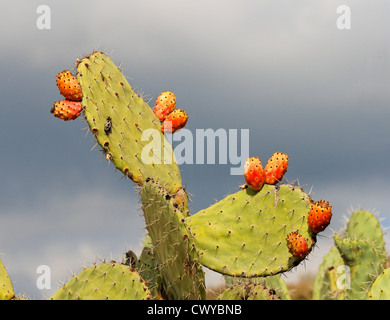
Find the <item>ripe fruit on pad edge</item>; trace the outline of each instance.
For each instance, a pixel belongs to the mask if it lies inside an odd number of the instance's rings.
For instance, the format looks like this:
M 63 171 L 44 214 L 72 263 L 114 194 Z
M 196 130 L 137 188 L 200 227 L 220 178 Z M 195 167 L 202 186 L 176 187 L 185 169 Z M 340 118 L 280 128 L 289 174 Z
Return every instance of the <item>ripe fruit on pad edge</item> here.
M 308 216 L 308 224 L 311 231 L 315 233 L 318 233 L 324 230 L 329 225 L 332 215 L 331 208 L 333 207 L 329 205 L 329 202 L 322 200 L 321 200 L 316 202 L 316 203 L 312 205 Z
M 282 180 L 283 177 L 287 170 L 288 164 L 288 155 L 280 152 L 275 152 L 268 161 L 264 169 L 264 179 L 266 184 L 270 184 L 272 185 Z
M 296 232 L 291 232 L 287 237 L 287 246 L 289 250 L 289 251 L 294 257 L 298 258 L 302 258 L 306 257 L 309 252 L 308 245 L 304 237 L 298 233 Z
M 257 191 L 261 189 L 262 188 L 264 184 L 263 169 L 261 161 L 258 157 L 249 157 L 246 161 L 244 165 L 244 177 L 247 184 L 253 189 Z

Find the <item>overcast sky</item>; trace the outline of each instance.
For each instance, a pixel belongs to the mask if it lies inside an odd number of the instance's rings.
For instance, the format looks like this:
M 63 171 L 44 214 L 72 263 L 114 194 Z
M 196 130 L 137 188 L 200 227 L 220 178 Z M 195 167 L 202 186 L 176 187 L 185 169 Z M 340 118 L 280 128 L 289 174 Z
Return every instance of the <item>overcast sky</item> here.
M 261 158 L 264 163 L 276 150 L 289 154 L 288 180 L 298 179 L 315 200 L 326 199 L 333 205 L 334 216 L 331 225 L 318 242 L 318 247 L 306 262 L 288 275 L 287 280 L 295 279 L 306 272 L 315 271 L 332 244 L 332 232 L 344 227 L 345 217 L 356 208 L 373 210 L 383 219 L 382 227 L 389 226 L 389 178 L 390 60 L 390 3 L 386 1 L 303 1 L 209 1 L 96 1 L 45 1 L 51 10 L 51 30 L 39 30 L 36 25 L 38 7 L 43 2 L 33 1 L 8 1 L 2 4 L 0 24 L 0 69 L 0 111 L 1 154 L 0 163 L 0 252 L 18 293 L 25 293 L 36 299 L 47 298 L 75 271 L 99 258 L 120 259 L 128 248 L 139 252 L 144 232 L 144 220 L 139 209 L 139 198 L 133 184 L 127 180 L 95 150 L 91 150 L 95 143 L 91 134 L 86 135 L 84 119 L 67 122 L 54 118 L 49 111 L 55 101 L 61 100 L 55 81 L 56 74 L 65 69 L 74 70 L 75 60 L 97 49 L 108 53 L 116 64 L 120 64 L 131 85 L 153 101 L 161 91 L 169 90 L 175 93 L 178 105 L 189 113 L 188 129 L 250 129 L 250 154 Z M 238 189 L 244 177 L 229 175 L 231 165 L 183 164 L 181 168 L 183 181 L 192 196 L 191 211 L 195 213 Z M 52 290 L 38 290 L 35 283 L 37 277 L 36 268 L 42 264 L 50 266 L 52 277 Z M 347 4 L 351 10 L 351 30 L 337 29 L 337 8 Z

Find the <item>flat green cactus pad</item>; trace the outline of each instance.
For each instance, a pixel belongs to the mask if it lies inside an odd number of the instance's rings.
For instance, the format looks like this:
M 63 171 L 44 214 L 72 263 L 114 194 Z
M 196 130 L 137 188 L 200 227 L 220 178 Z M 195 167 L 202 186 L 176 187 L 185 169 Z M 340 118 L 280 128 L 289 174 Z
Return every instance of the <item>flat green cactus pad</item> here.
M 149 178 L 160 181 L 169 192 L 175 192 L 181 187 L 181 176 L 171 146 L 161 131 L 161 124 L 153 111 L 142 98 L 135 93 L 122 73 L 109 57 L 100 52 L 96 52 L 79 61 L 77 68 L 77 78 L 81 85 L 83 93 L 82 103 L 86 120 L 92 132 L 109 160 L 126 176 L 132 179 L 135 183 L 142 185 Z
M 368 291 L 376 278 L 384 269 L 386 262 L 386 254 L 383 233 L 378 220 L 372 213 L 363 210 L 359 210 L 352 213 L 348 221 L 345 231 L 341 235 L 336 233 L 334 236 L 335 245 L 325 257 L 320 267 L 314 283 L 313 294 L 313 299 L 317 300 L 332 299 L 336 299 L 359 300 L 369 298 Z
M 12 299 L 15 295 L 12 283 L 8 274 L 0 259 L 0 300 L 8 300 Z
M 53 300 L 146 300 L 151 298 L 150 292 L 145 282 L 136 271 L 128 266 L 113 262 L 111 263 L 104 263 L 87 268 L 77 275 L 73 276 L 70 281 L 58 290 L 50 299 Z
M 276 291 L 267 287 L 263 285 L 258 285 L 251 283 L 241 283 L 243 284 L 238 284 L 226 289 L 223 293 L 218 296 L 218 300 L 279 300 L 282 298 L 277 295 Z
M 334 234 L 334 239 L 336 246 L 340 253 L 344 261 L 344 264 L 350 268 L 351 278 L 351 288 L 345 291 L 345 298 L 349 300 L 357 300 L 366 299 L 368 290 L 375 279 L 384 269 L 386 261 L 385 256 L 383 256 L 381 248 L 377 250 L 374 241 L 370 241 L 363 239 L 359 240 L 341 239 L 338 234 Z
M 269 293 L 280 298 L 282 300 L 291 300 L 291 296 L 290 296 L 288 288 L 284 280 L 282 279 L 281 274 L 276 274 L 278 275 L 263 277 L 253 277 L 251 278 L 233 277 L 225 275 L 225 283 L 228 288 L 239 286 L 245 284 L 252 284 L 256 286 L 262 286 L 268 288 Z
M 384 248 L 385 246 L 383 238 L 383 232 L 380 226 L 378 219 L 371 213 L 367 211 L 361 210 L 353 212 L 348 221 L 346 229 L 345 236 L 346 237 L 352 240 L 358 240 L 362 239 L 369 240 L 375 242 L 375 247 L 383 247 L 383 253 L 385 256 Z
M 139 263 L 137 269 L 142 277 L 148 284 L 148 286 L 154 298 L 158 297 L 162 293 L 160 293 L 162 278 L 158 268 L 157 259 L 154 254 L 152 244 L 149 246 L 144 246 L 141 254 L 139 258 Z
M 289 270 L 300 263 L 302 259 L 293 257 L 289 251 L 286 242 L 287 235 L 293 232 L 297 232 L 303 236 L 307 243 L 309 252 L 315 243 L 315 236 L 308 228 L 307 220 L 312 201 L 308 195 L 300 188 L 288 185 L 282 185 L 278 188 L 270 185 L 265 185 L 258 193 L 249 188 L 230 195 L 221 201 L 187 218 L 186 222 L 193 237 L 195 245 L 199 253 L 200 262 L 205 266 L 213 270 L 227 275 L 248 277 L 272 275 Z
M 169 299 L 176 300 L 196 300 L 205 298 L 205 286 L 204 273 L 198 261 L 197 253 L 193 246 L 193 243 L 183 222 L 188 213 L 185 207 L 182 211 L 173 196 L 167 193 L 157 181 L 148 180 L 145 185 L 141 190 L 142 209 L 144 213 L 148 233 L 152 241 L 153 249 L 153 254 L 156 260 L 158 271 L 162 276 L 163 280 L 162 286 L 165 293 Z
M 390 300 L 390 268 L 388 268 L 380 275 L 378 276 L 372 285 L 368 293 L 368 299 L 373 300 Z
M 344 262 L 337 248 L 333 246 L 329 253 L 325 256 L 323 261 L 320 266 L 314 282 L 313 293 L 313 300 L 342 300 L 344 297 L 344 288 L 346 284 L 342 282 L 340 286 L 337 282 L 338 279 L 345 281 L 345 276 L 349 276 L 341 273 L 346 271 L 338 268 L 344 266 Z

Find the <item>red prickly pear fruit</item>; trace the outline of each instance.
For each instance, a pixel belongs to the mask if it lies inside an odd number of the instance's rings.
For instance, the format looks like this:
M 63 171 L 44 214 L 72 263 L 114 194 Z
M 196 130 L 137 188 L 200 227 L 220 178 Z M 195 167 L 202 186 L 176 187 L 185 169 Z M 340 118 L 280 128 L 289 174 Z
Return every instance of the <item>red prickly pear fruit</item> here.
M 291 232 L 287 237 L 286 242 L 287 240 L 287 246 L 289 250 L 289 251 L 295 258 L 299 258 L 301 259 L 305 257 L 306 257 L 310 250 L 309 251 L 308 245 L 304 237 L 298 233 L 296 232 Z
M 176 105 L 176 98 L 174 94 L 174 93 L 167 91 L 163 91 L 157 98 L 154 107 L 154 114 L 159 118 L 160 122 L 163 122 L 170 113 L 175 109 Z
M 287 170 L 288 164 L 288 155 L 280 152 L 275 152 L 272 156 L 268 161 L 264 169 L 264 179 L 266 184 L 274 185 L 275 184 L 282 180 L 283 177 Z
M 167 116 L 164 121 L 161 127 L 161 131 L 164 133 L 173 133 L 183 128 L 186 124 L 188 120 L 188 116 L 186 112 L 182 109 L 176 109 Z
M 57 85 L 59 89 L 61 94 L 68 100 L 73 101 L 81 101 L 83 96 L 81 85 L 79 83 L 76 77 L 73 76 L 68 70 L 64 70 L 57 75 L 56 78 Z
M 330 223 L 330 219 L 331 221 L 332 214 L 331 210 L 332 206 L 329 205 L 329 202 L 322 200 L 320 200 L 311 206 L 308 217 L 308 224 L 311 231 L 317 234 L 318 233 L 324 230 Z
M 80 102 L 66 100 L 62 100 L 58 102 L 55 102 L 53 107 L 52 107 L 50 111 L 55 117 L 65 120 L 63 121 L 74 120 L 81 114 L 82 109 L 82 106 Z
M 246 161 L 244 165 L 244 177 L 247 184 L 253 189 L 257 191 L 261 189 L 263 187 L 264 183 L 263 169 L 261 161 L 258 157 L 249 157 Z

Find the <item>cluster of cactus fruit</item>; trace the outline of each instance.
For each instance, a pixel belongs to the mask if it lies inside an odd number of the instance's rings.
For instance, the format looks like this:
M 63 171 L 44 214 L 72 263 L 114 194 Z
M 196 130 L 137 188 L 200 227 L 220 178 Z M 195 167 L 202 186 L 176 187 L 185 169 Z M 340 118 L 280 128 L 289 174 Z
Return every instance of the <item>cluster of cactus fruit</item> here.
M 218 299 L 258 300 L 263 299 L 290 299 L 287 289 L 280 275 L 302 263 L 317 242 L 317 234 L 328 226 L 332 216 L 331 207 L 327 201 L 315 201 L 298 185 L 281 183 L 288 166 L 288 155 L 278 152 L 269 159 L 264 170 L 259 157 L 252 157 L 247 160 L 244 167 L 245 186 L 235 193 L 196 214 L 189 214 L 187 193 L 182 183 L 179 169 L 165 134 L 174 132 L 184 127 L 188 119 L 187 113 L 182 109 L 176 109 L 176 97 L 172 92 L 164 91 L 157 98 L 153 110 L 131 87 L 119 68 L 103 52 L 94 52 L 76 62 L 77 68 L 76 78 L 67 69 L 57 76 L 57 85 L 65 100 L 55 103 L 51 111 L 55 117 L 65 120 L 74 120 L 82 113 L 107 160 L 139 187 L 147 233 L 142 252 L 138 257 L 131 251 L 127 253 L 125 263 L 112 262 L 99 264 L 83 270 L 55 293 L 50 299 L 154 299 L 193 300 L 206 298 L 205 276 L 203 266 L 224 275 L 228 288 Z M 342 254 L 344 259 L 357 262 L 361 257 L 353 257 L 354 249 Z M 153 139 L 146 141 L 142 135 L 148 129 L 154 129 Z M 8 285 L 1 293 L 8 298 L 14 296 Z M 331 269 L 323 267 L 321 273 L 325 277 L 330 278 Z M 145 146 L 153 161 L 143 161 Z M 338 242 L 346 248 L 345 239 L 337 238 Z M 337 297 L 346 297 L 347 293 L 337 293 Z M 326 292 L 322 286 L 319 291 Z
M 50 111 L 57 117 L 66 121 L 70 120 L 74 120 L 79 117 L 82 111 L 82 107 L 81 102 L 83 96 L 82 89 L 77 79 L 73 76 L 69 70 L 64 70 L 57 75 L 56 79 L 57 85 L 59 89 L 61 94 L 66 98 L 58 102 L 55 102 L 53 106 Z
M 161 130 L 164 133 L 173 133 L 183 128 L 186 124 L 188 120 L 188 114 L 182 109 L 176 109 L 176 98 L 174 93 L 167 91 L 163 92 L 157 97 L 154 108 L 154 113 L 157 117 L 162 123 Z

